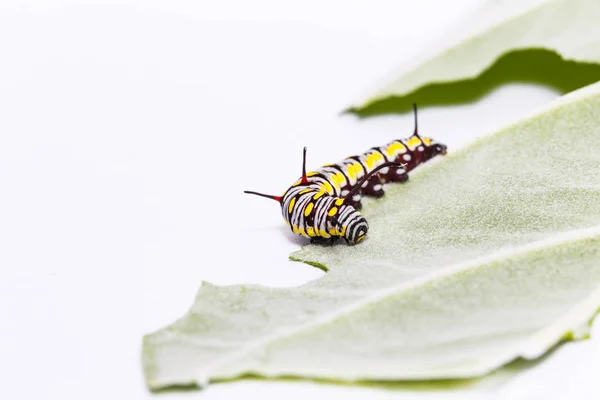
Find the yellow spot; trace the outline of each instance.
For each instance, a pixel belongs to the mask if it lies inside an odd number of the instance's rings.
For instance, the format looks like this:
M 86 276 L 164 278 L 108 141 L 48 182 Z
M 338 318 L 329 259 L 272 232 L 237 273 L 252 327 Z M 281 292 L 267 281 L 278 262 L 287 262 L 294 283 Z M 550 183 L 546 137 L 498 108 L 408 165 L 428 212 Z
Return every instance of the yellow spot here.
M 423 141 L 426 146 L 430 146 L 431 142 L 431 139 L 429 138 L 423 138 Z
M 365 162 L 367 166 L 367 168 L 371 169 L 374 168 L 375 163 L 383 159 L 383 156 L 378 152 L 373 152 L 368 155 Z
M 314 206 L 314 203 L 310 203 L 306 206 L 304 214 L 306 218 L 307 217 L 310 215 L 310 214 Z
M 343 204 L 344 200 L 343 198 L 338 198 L 340 199 L 336 200 L 335 205 L 337 206 L 341 206 Z
M 301 235 L 306 237 L 307 236 L 308 236 L 305 231 L 303 227 L 301 227 L 303 226 L 299 227 L 299 232 Z
M 298 186 L 300 183 L 301 185 L 301 182 L 303 181 L 299 180 L 292 185 L 293 186 Z
M 406 150 L 405 146 L 402 143 L 398 142 L 394 142 L 390 144 L 386 150 L 386 152 L 390 158 L 395 157 L 396 154 L 400 153 L 404 153 Z
M 333 194 L 333 187 L 328 182 L 324 182 L 323 185 L 323 186 L 325 190 L 328 194 Z
M 292 230 L 293 228 L 293 232 L 296 234 L 299 234 L 298 226 L 297 225 L 293 225 Z
M 356 243 L 357 243 L 363 240 L 366 236 L 367 235 L 362 235 L 364 236 L 361 236 L 356 239 Z
M 334 227 L 329 230 L 330 235 L 335 236 L 336 234 L 336 228 Z
M 315 235 L 315 231 L 313 227 L 307 227 L 307 229 L 306 230 L 309 236 L 314 237 Z
M 366 158 L 365 163 L 368 169 L 372 169 L 375 161 L 373 155 L 374 154 L 369 154 Z
M 310 177 L 318 174 L 318 172 L 315 171 L 307 173 L 307 177 Z
M 330 236 L 325 230 L 321 229 L 320 231 L 319 229 L 319 234 L 320 236 L 325 238 L 329 238 Z
M 421 144 L 421 140 L 415 136 L 412 136 L 407 142 L 407 144 L 411 150 L 415 148 L 419 145 Z
M 343 226 L 343 228 L 341 232 L 340 231 L 340 236 L 345 236 L 346 230 L 347 230 L 347 226 Z
M 295 203 L 296 199 L 294 196 L 290 202 L 288 210 L 288 214 L 289 213 L 291 214 L 293 210 Z
M 297 194 L 301 195 L 312 191 L 312 189 L 305 189 L 301 191 Z
M 334 208 L 331 208 L 328 214 L 330 216 L 334 216 L 337 212 L 337 207 L 332 207 Z
M 354 163 L 347 166 L 347 173 L 351 179 L 355 179 L 358 172 L 361 168 L 359 164 L 358 163 Z
M 323 191 L 320 191 L 314 195 L 313 198 L 315 200 L 319 199 L 321 197 L 325 194 Z
M 331 176 L 331 179 L 334 185 L 339 188 L 341 187 L 341 182 L 342 184 L 345 180 L 345 179 L 344 175 L 340 172 L 339 172 L 336 174 Z

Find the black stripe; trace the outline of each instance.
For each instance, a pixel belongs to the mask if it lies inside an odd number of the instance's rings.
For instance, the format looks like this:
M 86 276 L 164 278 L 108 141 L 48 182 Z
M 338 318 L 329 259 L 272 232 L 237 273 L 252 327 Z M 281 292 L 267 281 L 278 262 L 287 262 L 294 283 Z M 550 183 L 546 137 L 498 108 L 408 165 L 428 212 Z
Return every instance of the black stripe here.
M 361 220 L 360 215 L 354 215 L 355 218 L 349 222 L 348 227 L 346 233 L 346 237 L 349 237 L 351 238 L 355 235 L 349 235 L 354 232 L 353 231 L 354 228 L 360 221 Z
M 354 234 L 352 239 L 354 242 L 358 238 L 360 229 L 359 228 L 363 227 L 367 230 L 368 226 L 366 223 L 366 221 L 362 221 L 362 219 L 357 226 L 355 228 Z

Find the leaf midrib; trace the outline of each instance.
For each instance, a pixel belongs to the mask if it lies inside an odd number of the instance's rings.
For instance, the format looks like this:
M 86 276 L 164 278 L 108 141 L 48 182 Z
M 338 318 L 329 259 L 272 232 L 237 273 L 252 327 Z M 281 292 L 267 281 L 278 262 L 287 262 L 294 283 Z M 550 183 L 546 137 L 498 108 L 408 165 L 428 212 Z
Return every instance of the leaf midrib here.
M 496 252 L 490 255 L 448 266 L 443 269 L 403 283 L 374 291 L 372 294 L 360 300 L 317 318 L 307 323 L 294 326 L 253 341 L 244 345 L 240 349 L 222 357 L 203 369 L 207 372 L 241 358 L 255 350 L 262 348 L 270 344 L 332 322 L 365 307 L 383 300 L 389 297 L 398 295 L 420 287 L 437 280 L 447 278 L 464 271 L 470 270 L 538 250 L 574 241 L 600 236 L 600 225 L 591 227 L 563 232 L 544 239 L 532 242 L 522 246 Z M 535 336 L 542 336 L 557 324 L 553 324 Z M 205 382 L 207 377 L 198 377 L 198 382 Z M 525 346 L 518 355 L 527 353 Z M 180 339 L 187 335 L 178 335 Z

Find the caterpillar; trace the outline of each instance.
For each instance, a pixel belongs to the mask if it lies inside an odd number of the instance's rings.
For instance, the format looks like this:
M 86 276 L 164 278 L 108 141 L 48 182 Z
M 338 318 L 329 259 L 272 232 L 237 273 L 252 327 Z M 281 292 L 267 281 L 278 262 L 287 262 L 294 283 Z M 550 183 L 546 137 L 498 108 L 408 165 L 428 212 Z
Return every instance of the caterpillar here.
M 447 146 L 427 137 L 421 138 L 418 131 L 417 106 L 413 103 L 414 117 L 414 134 L 406 139 L 395 140 L 381 147 L 374 147 L 360 155 L 349 157 L 335 164 L 328 164 L 313 172 L 306 173 L 306 146 L 303 151 L 302 177 L 285 191 L 282 196 L 269 195 L 252 191 L 243 192 L 279 201 L 282 211 L 283 217 L 293 233 L 309 238 L 311 243 L 326 241 L 332 242 L 343 237 L 348 245 L 358 244 L 366 237 L 368 230 L 368 223 L 358 210 L 362 209 L 361 196 L 383 197 L 383 184 L 387 182 L 407 182 L 408 173 L 419 165 L 440 154 L 445 155 L 447 151 Z

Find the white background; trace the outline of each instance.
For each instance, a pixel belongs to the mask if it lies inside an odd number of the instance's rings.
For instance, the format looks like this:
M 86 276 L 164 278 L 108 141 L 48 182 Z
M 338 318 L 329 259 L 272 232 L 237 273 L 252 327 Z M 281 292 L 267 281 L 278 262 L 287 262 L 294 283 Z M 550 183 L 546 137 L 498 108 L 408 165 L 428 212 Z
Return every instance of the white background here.
M 336 395 L 344 398 L 463 399 L 467 397 L 532 398 L 599 398 L 600 330 L 592 340 L 564 345 L 543 361 L 517 374 L 499 374 L 476 384 L 437 392 L 400 387 L 395 390 L 298 382 L 243 381 L 211 385 L 207 390 L 151 395 L 144 386 L 140 362 L 141 336 L 167 324 L 186 312 L 202 279 L 218 284 L 255 283 L 273 286 L 294 286 L 322 276 L 321 270 L 287 260 L 287 255 L 305 242 L 289 233 L 274 202 L 241 194 L 246 188 L 280 195 L 300 174 L 302 145 L 308 146 L 311 169 L 412 132 L 412 116 L 387 116 L 362 120 L 339 113 L 375 84 L 461 24 L 478 5 L 477 0 L 365 1 L 127 1 L 77 1 L 1 2 L 0 15 L 0 398 L 44 399 L 233 398 L 324 398 Z M 447 143 L 451 151 L 557 97 L 547 88 L 511 84 L 494 91 L 476 103 L 454 107 L 423 109 L 420 115 L 421 132 Z

